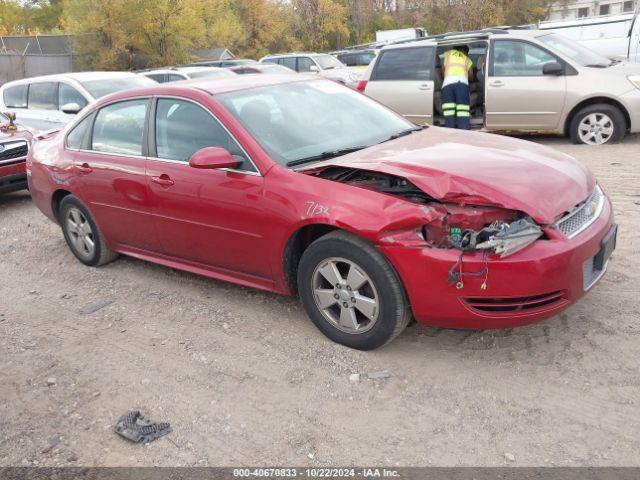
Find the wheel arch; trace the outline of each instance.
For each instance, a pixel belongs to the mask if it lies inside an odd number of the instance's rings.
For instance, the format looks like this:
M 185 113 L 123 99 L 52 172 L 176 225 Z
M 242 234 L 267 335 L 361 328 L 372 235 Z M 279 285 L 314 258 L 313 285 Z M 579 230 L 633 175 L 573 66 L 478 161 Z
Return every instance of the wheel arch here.
M 59 218 L 59 211 L 60 205 L 63 199 L 67 196 L 73 194 L 69 191 L 64 189 L 58 189 L 53 193 L 51 203 L 52 212 L 56 220 L 59 224 L 60 219 Z
M 573 119 L 577 112 L 588 106 L 602 103 L 613 106 L 619 109 L 623 115 L 625 120 L 625 132 L 628 132 L 631 124 L 630 114 L 624 105 L 617 100 L 610 97 L 599 96 L 597 97 L 593 97 L 581 100 L 580 102 L 573 107 L 567 116 L 564 123 L 564 135 L 568 136 L 570 132 L 570 126 Z

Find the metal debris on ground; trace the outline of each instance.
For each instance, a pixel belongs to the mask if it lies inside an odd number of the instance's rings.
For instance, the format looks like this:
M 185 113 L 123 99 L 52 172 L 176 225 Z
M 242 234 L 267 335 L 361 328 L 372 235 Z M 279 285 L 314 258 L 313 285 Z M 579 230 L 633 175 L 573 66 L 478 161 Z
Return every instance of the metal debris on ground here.
M 114 432 L 131 441 L 139 443 L 139 442 L 148 443 L 171 432 L 172 430 L 169 423 L 158 423 L 146 418 L 138 410 L 134 410 L 119 418 L 117 424 L 113 427 Z

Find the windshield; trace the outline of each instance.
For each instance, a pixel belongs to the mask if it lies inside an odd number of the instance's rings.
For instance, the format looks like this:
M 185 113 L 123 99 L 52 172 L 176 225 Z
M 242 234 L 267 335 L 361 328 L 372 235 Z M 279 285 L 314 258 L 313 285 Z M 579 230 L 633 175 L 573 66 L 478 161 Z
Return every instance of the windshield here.
M 344 153 L 339 151 L 364 148 L 412 131 L 417 127 L 380 104 L 353 90 L 328 80 L 309 81 L 289 83 L 227 93 L 216 97 L 245 127 L 275 161 L 285 166 L 315 160 L 320 156 L 328 158 Z
M 324 55 L 319 55 L 313 56 L 313 58 L 323 70 L 337 68 L 343 68 L 346 66 L 337 59 L 331 55 L 327 54 L 322 54 Z
M 80 82 L 83 87 L 96 99 L 106 95 L 120 91 L 141 87 L 144 87 L 157 85 L 157 82 L 144 76 L 133 76 L 135 77 L 115 78 L 108 78 L 104 79 Z
M 200 78 L 221 77 L 228 76 L 232 76 L 236 74 L 229 70 L 223 69 L 218 70 L 206 70 L 194 72 L 187 73 L 188 76 L 193 79 Z
M 572 40 L 557 34 L 553 33 L 537 37 L 539 41 L 559 53 L 563 54 L 582 66 L 602 68 L 610 66 L 614 63 L 609 59 Z

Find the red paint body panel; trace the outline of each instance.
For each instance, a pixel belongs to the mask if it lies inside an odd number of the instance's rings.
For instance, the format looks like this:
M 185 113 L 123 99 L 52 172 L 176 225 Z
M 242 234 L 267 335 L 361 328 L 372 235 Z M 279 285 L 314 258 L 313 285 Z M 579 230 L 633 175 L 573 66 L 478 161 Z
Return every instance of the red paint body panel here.
M 459 328 L 500 328 L 538 321 L 555 313 L 583 296 L 582 269 L 584 261 L 595 255 L 614 218 L 608 199 L 598 220 L 571 240 L 553 234 L 504 259 L 490 257 L 487 290 L 480 289 L 481 279 L 467 277 L 461 290 L 448 282 L 448 273 L 460 251 L 431 248 L 417 235 L 422 226 L 439 222 L 447 213 L 442 204 L 429 205 L 327 179 L 306 172 L 289 170 L 275 163 L 238 121 L 217 102 L 214 93 L 306 79 L 302 76 L 247 75 L 232 79 L 196 80 L 112 95 L 94 103 L 93 110 L 114 100 L 146 95 L 167 95 L 192 99 L 211 111 L 234 136 L 258 168 L 260 176 L 233 171 L 195 169 L 184 163 L 65 150 L 64 139 L 72 124 L 56 137 L 36 142 L 29 156 L 30 182 L 33 199 L 43 213 L 55 220 L 52 204 L 55 191 L 70 191 L 87 205 L 110 246 L 121 253 L 211 277 L 290 295 L 284 264 L 286 245 L 296 232 L 311 224 L 346 230 L 373 243 L 391 261 L 405 286 L 414 316 L 422 323 Z M 494 135 L 429 128 L 425 131 L 312 166 L 312 170 L 331 165 L 383 172 L 406 178 L 429 195 L 448 202 L 449 214 L 464 220 L 464 204 L 497 206 L 470 214 L 468 222 L 501 217 L 505 209 L 526 212 L 542 225 L 553 223 L 564 212 L 585 199 L 596 185 L 593 176 L 575 160 L 540 145 Z M 551 294 L 558 301 L 530 310 L 507 314 L 482 312 L 464 302 L 464 298 L 517 298 Z M 482 269 L 482 254 L 464 255 L 463 271 L 476 271 Z M 174 183 L 162 184 L 152 180 L 165 174 Z

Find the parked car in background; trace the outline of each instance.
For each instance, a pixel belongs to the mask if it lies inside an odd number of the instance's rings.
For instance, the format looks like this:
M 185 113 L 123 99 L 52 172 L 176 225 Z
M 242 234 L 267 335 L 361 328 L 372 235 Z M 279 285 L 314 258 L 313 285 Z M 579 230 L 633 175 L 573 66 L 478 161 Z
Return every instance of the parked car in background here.
M 335 57 L 348 67 L 364 69 L 374 60 L 378 52 L 378 49 L 352 49 L 340 51 L 332 52 L 330 53 Z
M 251 65 L 259 63 L 255 60 L 251 59 L 229 59 L 225 60 L 216 60 L 196 62 L 185 66 L 206 66 L 226 68 L 235 66 L 246 65 Z
M 421 128 L 369 98 L 335 82 L 306 75 L 244 75 L 237 78 L 195 80 L 168 87 L 159 85 L 116 94 L 92 104 L 83 114 L 54 138 L 35 142 L 27 161 L 31 194 L 40 211 L 59 224 L 71 252 L 85 265 L 98 266 L 115 259 L 118 253 L 207 276 L 284 294 L 299 294 L 310 318 L 325 335 L 341 344 L 364 350 L 378 347 L 394 339 L 413 318 L 422 323 L 451 328 L 508 328 L 549 318 L 578 300 L 604 275 L 617 238 L 611 204 L 591 173 L 575 159 L 541 145 L 507 137 L 433 127 Z
M 37 131 L 45 131 L 62 127 L 72 119 L 81 109 L 94 100 L 108 94 L 132 88 L 152 85 L 151 80 L 128 72 L 77 72 L 28 78 L 5 83 L 0 88 L 0 110 L 16 112 L 21 124 Z
M 292 74 L 296 72 L 282 65 L 274 64 L 258 64 L 254 65 L 247 65 L 231 67 L 229 69 L 237 74 L 282 74 Z
M 442 82 L 442 57 L 446 50 L 456 45 L 468 45 L 474 61 L 474 78 L 470 84 L 472 128 L 483 128 L 489 131 L 518 132 L 545 132 L 569 136 L 574 142 L 595 145 L 620 141 L 627 132 L 640 132 L 640 65 L 613 61 L 559 34 L 537 30 L 488 29 L 482 31 L 445 35 L 424 40 L 384 47 L 365 73 L 357 89 L 399 112 L 415 123 L 444 124 L 440 98 Z
M 545 21 L 539 23 L 538 29 L 558 33 L 580 43 L 598 53 L 611 58 L 640 62 L 640 13 L 630 13 L 593 17 L 587 17 L 562 21 Z
M 0 194 L 21 190 L 27 188 L 27 178 L 25 164 L 30 142 L 32 138 L 31 132 L 19 125 L 14 124 L 8 116 L 0 113 Z
M 360 78 L 361 72 L 347 67 L 335 57 L 329 54 L 307 53 L 290 53 L 286 54 L 282 54 L 268 55 L 259 60 L 261 64 L 278 64 L 300 73 L 315 73 L 328 79 L 333 80 L 351 87 L 355 87 Z
M 184 80 L 196 78 L 213 78 L 234 76 L 235 73 L 226 68 L 197 66 L 191 67 L 176 67 L 160 69 L 156 69 L 147 71 L 140 72 L 138 74 L 160 83 L 164 83 Z

